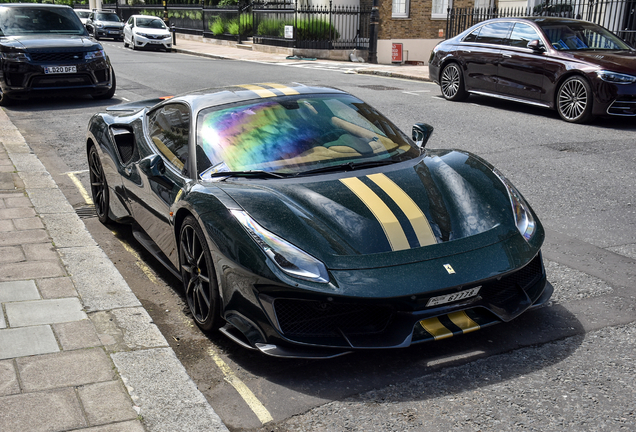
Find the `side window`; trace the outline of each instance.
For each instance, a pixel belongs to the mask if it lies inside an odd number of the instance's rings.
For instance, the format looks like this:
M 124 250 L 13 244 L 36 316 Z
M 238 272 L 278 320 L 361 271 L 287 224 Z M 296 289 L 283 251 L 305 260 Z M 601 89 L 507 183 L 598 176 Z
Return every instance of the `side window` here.
M 482 27 L 479 27 L 464 38 L 463 42 L 475 42 L 477 39 L 479 35 L 481 28 Z
M 497 44 L 503 44 L 507 37 L 512 23 L 506 22 L 498 22 L 486 25 L 482 27 L 476 41 L 480 43 Z
M 189 110 L 185 105 L 179 104 L 168 104 L 152 112 L 148 116 L 148 132 L 152 141 L 162 155 L 183 174 L 187 175 L 188 146 L 190 127 L 190 115 Z
M 541 39 L 537 31 L 531 26 L 527 24 L 521 23 L 516 23 L 509 39 L 509 45 L 516 47 L 526 48 L 528 43 L 533 40 L 541 40 Z

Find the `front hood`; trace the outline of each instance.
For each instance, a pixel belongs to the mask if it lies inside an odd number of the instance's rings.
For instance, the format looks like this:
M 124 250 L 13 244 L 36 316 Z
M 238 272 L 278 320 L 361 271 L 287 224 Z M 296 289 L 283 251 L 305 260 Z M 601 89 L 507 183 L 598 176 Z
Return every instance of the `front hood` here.
M 601 69 L 633 75 L 636 75 L 636 51 L 605 51 L 599 50 L 597 51 L 581 51 L 571 52 L 572 57 L 580 61 L 600 66 Z
M 466 152 L 445 150 L 428 152 L 420 158 L 383 168 L 381 172 L 375 169 L 283 180 L 256 181 L 252 180 L 217 182 L 218 186 L 222 188 L 246 211 L 264 227 L 321 260 L 330 268 L 355 268 L 395 265 L 435 258 L 456 253 L 455 249 L 464 251 L 487 246 L 517 234 L 508 194 L 501 182 L 482 160 Z
M 101 45 L 92 40 L 88 36 L 50 35 L 31 35 L 27 36 L 14 36 L 2 38 L 0 44 L 4 47 L 9 47 L 15 49 L 20 49 L 28 51 L 34 51 L 55 49 L 57 51 L 88 51 L 102 49 Z
M 125 27 L 123 22 L 111 21 L 95 21 L 95 24 L 99 26 L 101 25 L 101 26 L 113 28 L 121 28 Z

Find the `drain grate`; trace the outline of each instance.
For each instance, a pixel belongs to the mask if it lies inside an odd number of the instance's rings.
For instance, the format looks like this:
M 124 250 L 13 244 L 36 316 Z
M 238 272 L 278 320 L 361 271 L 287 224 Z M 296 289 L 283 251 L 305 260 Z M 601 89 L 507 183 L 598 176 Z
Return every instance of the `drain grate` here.
M 75 209 L 76 212 L 80 219 L 88 219 L 90 218 L 97 217 L 96 211 L 94 206 L 92 205 L 87 205 Z
M 364 88 L 381 91 L 388 90 L 402 90 L 402 89 L 394 87 L 387 86 L 381 85 L 361 85 L 357 87 Z

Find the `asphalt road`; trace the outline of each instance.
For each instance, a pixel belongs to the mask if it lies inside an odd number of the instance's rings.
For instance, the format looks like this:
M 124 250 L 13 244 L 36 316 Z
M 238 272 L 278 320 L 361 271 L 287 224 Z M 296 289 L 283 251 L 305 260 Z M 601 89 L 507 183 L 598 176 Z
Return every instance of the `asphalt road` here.
M 589 126 L 564 124 L 554 112 L 475 96 L 463 104 L 443 101 L 435 84 L 277 65 L 207 59 L 171 53 L 132 52 L 118 43 L 104 42 L 117 73 L 118 91 L 112 102 L 95 101 L 90 98 L 36 100 L 7 109 L 7 113 L 56 180 L 93 235 L 125 277 L 210 403 L 231 430 L 293 431 L 514 430 L 636 430 L 636 382 L 634 338 L 636 315 L 636 125 L 629 119 L 599 120 Z M 92 114 L 110 104 L 181 93 L 200 88 L 242 83 L 271 81 L 331 85 L 347 90 L 381 110 L 407 132 L 415 122 L 427 122 L 436 128 L 428 147 L 465 149 L 483 156 L 513 181 L 538 214 L 548 232 L 544 250 L 549 280 L 556 289 L 550 305 L 523 315 L 512 323 L 496 326 L 466 336 L 397 351 L 362 352 L 327 361 L 278 360 L 244 350 L 219 335 L 205 336 L 191 324 L 176 280 L 136 243 L 125 225 L 102 226 L 86 207 L 85 199 L 74 179 L 89 189 L 85 153 L 85 128 Z

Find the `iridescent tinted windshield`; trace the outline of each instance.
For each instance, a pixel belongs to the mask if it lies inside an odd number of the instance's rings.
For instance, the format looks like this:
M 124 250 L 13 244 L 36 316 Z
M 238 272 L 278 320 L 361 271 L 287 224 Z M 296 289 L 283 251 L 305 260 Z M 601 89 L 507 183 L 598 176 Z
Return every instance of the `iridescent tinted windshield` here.
M 301 96 L 264 99 L 255 103 L 204 110 L 199 114 L 197 144 L 210 161 L 200 168 L 215 167 L 215 171 L 240 171 L 257 170 L 287 172 L 297 172 L 318 167 L 339 164 L 344 161 L 377 160 L 392 158 L 399 160 L 419 154 L 406 137 L 388 120 L 372 108 L 355 98 L 345 95 L 311 97 Z M 202 156 L 198 149 L 198 159 Z

